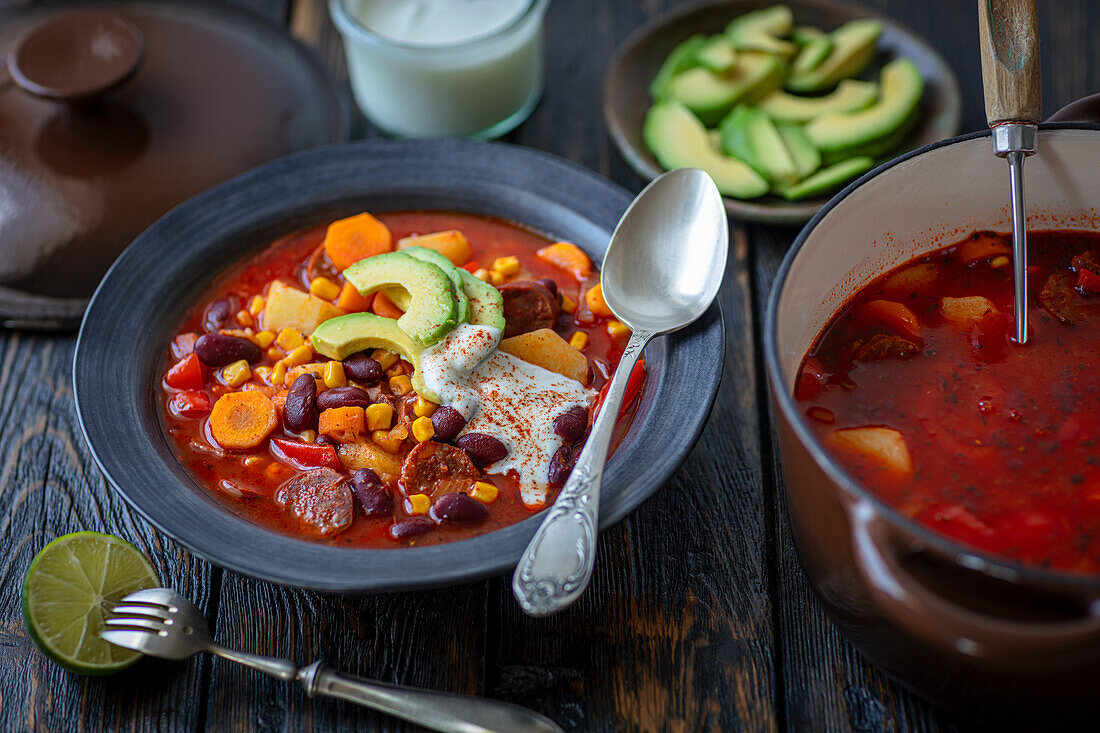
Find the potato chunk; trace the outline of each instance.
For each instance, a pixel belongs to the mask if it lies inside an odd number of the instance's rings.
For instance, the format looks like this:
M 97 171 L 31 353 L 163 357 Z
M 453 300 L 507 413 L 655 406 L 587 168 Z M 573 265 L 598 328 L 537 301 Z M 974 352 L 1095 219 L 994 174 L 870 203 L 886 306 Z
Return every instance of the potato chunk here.
M 587 385 L 588 365 L 586 357 L 554 331 L 544 328 L 502 340 L 499 349 L 523 360 L 575 380 Z
M 988 314 L 995 314 L 999 311 L 989 299 L 982 296 L 967 296 L 958 298 L 945 297 L 941 300 L 940 309 L 943 316 L 946 320 L 964 330 L 969 330 Z
M 884 283 L 884 292 L 892 298 L 903 298 L 928 289 L 935 283 L 938 277 L 938 270 L 935 264 L 927 263 L 922 263 L 908 267 L 889 276 Z
M 355 443 L 341 444 L 336 447 L 337 452 L 346 469 L 350 471 L 366 468 L 373 470 L 381 477 L 390 476 L 394 481 L 401 473 L 401 463 L 397 456 L 386 451 L 369 441 Z
M 463 233 L 458 230 L 448 230 L 416 236 L 405 237 L 397 241 L 397 249 L 402 250 L 408 247 L 416 246 L 432 249 L 446 256 L 455 266 L 460 267 L 471 261 L 472 253 L 471 246 Z
M 292 328 L 304 335 L 309 335 L 324 321 L 345 314 L 345 311 L 320 298 L 277 281 L 270 286 L 262 316 L 264 329 L 278 331 L 284 328 Z
M 913 469 L 909 452 L 903 435 L 897 430 L 881 427 L 860 427 L 836 430 L 831 435 L 832 442 L 839 447 L 871 460 L 900 475 L 910 476 Z

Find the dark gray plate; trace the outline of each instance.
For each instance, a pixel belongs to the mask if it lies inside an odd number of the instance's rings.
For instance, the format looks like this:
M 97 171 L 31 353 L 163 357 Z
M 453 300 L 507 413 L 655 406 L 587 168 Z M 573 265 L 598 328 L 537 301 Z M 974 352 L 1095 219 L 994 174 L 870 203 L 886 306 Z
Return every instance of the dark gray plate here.
M 237 177 L 182 204 L 145 231 L 116 261 L 93 297 L 80 332 L 74 364 L 75 394 L 80 424 L 94 456 L 113 487 L 154 525 L 212 563 L 273 582 L 319 590 L 354 592 L 437 586 L 498 574 L 514 566 L 541 519 L 540 515 L 481 537 L 433 547 L 378 550 L 340 548 L 279 535 L 236 516 L 201 487 L 176 460 L 161 428 L 158 409 L 160 375 L 167 364 L 167 344 L 187 308 L 217 274 L 287 233 L 364 210 L 446 209 L 496 215 L 575 242 L 600 260 L 614 226 L 631 199 L 627 191 L 581 167 L 543 153 L 514 146 L 458 140 L 404 142 L 371 141 L 317 149 L 289 156 Z M 714 304 L 696 324 L 651 343 L 646 352 L 649 375 L 634 424 L 607 466 L 602 499 L 601 529 L 619 521 L 664 483 L 690 450 L 705 423 L 717 389 L 723 360 L 723 325 L 719 307 Z
M 635 32 L 621 45 L 608 65 L 604 81 L 603 112 L 613 141 L 625 160 L 647 182 L 664 171 L 645 145 L 642 135 L 644 118 L 651 102 L 647 88 L 673 47 L 696 33 L 717 34 L 734 18 L 747 12 L 772 6 L 778 0 L 706 0 L 700 3 L 678 8 L 659 17 Z M 869 9 L 835 0 L 787 0 L 797 25 L 811 25 L 830 31 L 851 20 L 874 17 L 884 24 L 878 43 L 878 58 L 861 77 L 877 80 L 883 63 L 899 56 L 909 58 L 918 66 L 926 82 L 921 121 L 902 146 L 884 159 L 957 134 L 961 117 L 961 97 L 956 78 L 946 62 L 931 45 L 905 26 Z M 789 202 L 775 195 L 745 201 L 725 196 L 724 201 L 729 214 L 738 218 L 778 224 L 800 224 L 808 221 L 827 200 Z

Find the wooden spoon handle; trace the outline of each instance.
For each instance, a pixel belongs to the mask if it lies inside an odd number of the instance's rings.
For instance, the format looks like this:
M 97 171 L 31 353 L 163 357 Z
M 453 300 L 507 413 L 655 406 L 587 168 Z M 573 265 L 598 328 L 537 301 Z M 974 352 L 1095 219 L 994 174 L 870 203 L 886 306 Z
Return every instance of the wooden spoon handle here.
M 1041 116 L 1041 94 L 1040 63 L 1036 0 L 978 0 L 982 72 L 987 120 L 990 126 L 1011 121 L 1037 123 Z

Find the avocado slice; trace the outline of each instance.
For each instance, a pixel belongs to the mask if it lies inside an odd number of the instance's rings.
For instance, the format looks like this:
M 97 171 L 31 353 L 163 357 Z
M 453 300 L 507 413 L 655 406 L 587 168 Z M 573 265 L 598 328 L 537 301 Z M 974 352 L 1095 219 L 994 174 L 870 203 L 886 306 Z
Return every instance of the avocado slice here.
M 841 81 L 835 90 L 825 95 L 817 97 L 801 97 L 782 90 L 776 90 L 760 101 L 758 106 L 775 120 L 802 123 L 827 114 L 857 111 L 865 108 L 874 103 L 878 96 L 878 85 L 874 82 L 846 79 Z
M 505 320 L 503 314 L 503 300 L 499 291 L 494 287 L 476 277 L 464 269 L 458 269 L 459 273 L 462 278 L 464 291 L 470 306 L 470 324 L 492 327 L 503 333 L 505 326 Z
M 758 109 L 745 105 L 739 105 L 720 124 L 722 147 L 725 152 L 745 161 L 764 177 L 773 183 L 789 185 L 800 179 L 795 162 L 770 117 Z
M 413 365 L 414 371 L 411 377 L 414 392 L 437 403 L 442 400 L 424 386 L 420 363 L 423 350 L 398 326 L 398 321 L 367 312 L 360 312 L 337 317 L 324 322 L 312 334 L 312 345 L 316 352 L 331 359 L 342 360 L 353 354 L 367 349 L 382 348 L 399 354 Z
M 837 188 L 870 169 L 874 164 L 874 159 L 865 155 L 844 160 L 822 169 L 802 182 L 788 187 L 781 187 L 778 191 L 786 200 L 796 201 L 821 196 Z
M 459 273 L 459 269 L 444 255 L 433 249 L 417 246 L 405 247 L 401 252 L 422 261 L 431 263 L 439 267 L 447 274 L 455 288 L 458 323 L 463 323 L 467 321 L 469 316 L 469 304 L 463 288 L 463 281 Z M 388 288 L 385 292 L 392 302 L 403 310 L 407 310 L 411 298 L 407 291 L 401 288 Z
M 419 347 L 437 343 L 458 324 L 457 304 L 454 284 L 443 270 L 436 265 L 415 258 L 402 252 L 390 252 L 361 260 L 344 271 L 345 278 L 364 295 L 381 290 L 399 287 L 407 291 L 411 297 L 405 313 L 395 322 Z
M 820 66 L 832 52 L 834 45 L 832 38 L 826 35 L 810 41 L 801 47 L 792 64 L 791 74 L 808 74 Z
M 814 26 L 795 26 L 791 33 L 791 39 L 800 45 L 806 45 L 814 40 L 827 36 L 826 32 Z
M 827 159 L 862 151 L 866 154 L 877 155 L 888 151 L 880 147 L 907 124 L 919 107 L 924 88 L 924 82 L 919 70 L 910 59 L 895 59 L 883 67 L 881 75 L 881 97 L 876 104 L 859 111 L 831 114 L 816 118 L 807 124 L 805 129 L 808 137 L 822 152 Z
M 730 70 L 736 62 L 737 53 L 730 39 L 722 34 L 709 38 L 695 53 L 696 59 L 700 65 L 717 73 L 724 73 Z
M 804 73 L 793 73 L 787 77 L 786 86 L 790 91 L 798 93 L 812 93 L 824 91 L 836 85 L 840 80 L 856 76 L 862 72 L 874 58 L 877 40 L 882 31 L 881 22 L 874 20 L 855 20 L 845 24 L 831 33 L 830 37 L 834 44 L 831 52 L 821 64 L 812 70 Z
M 790 34 L 793 26 L 793 15 L 789 7 L 782 5 L 775 5 L 768 8 L 746 13 L 733 20 L 724 31 L 738 49 L 764 51 L 791 57 L 798 49 L 798 45 L 790 41 L 780 40 Z
M 697 52 L 707 41 L 707 37 L 702 34 L 696 34 L 675 46 L 666 58 L 650 85 L 649 90 L 651 95 L 655 98 L 659 98 L 663 95 L 665 87 L 674 76 L 691 68 L 698 66 L 700 62 L 697 56 Z
M 807 137 L 801 126 L 788 122 L 778 122 L 776 126 L 794 162 L 797 173 L 798 180 L 803 180 L 816 171 L 822 165 L 822 157 L 820 152 Z
M 712 178 L 722 194 L 744 199 L 759 197 L 767 192 L 769 187 L 767 181 L 741 160 L 724 155 L 711 144 L 707 130 L 689 109 L 681 104 L 669 101 L 656 104 L 648 111 L 643 130 L 643 135 L 647 145 L 662 166 L 670 170 L 682 167 L 695 167 L 706 171 Z
M 739 54 L 736 64 L 724 75 L 719 75 L 708 69 L 701 67 L 692 68 L 673 77 L 664 87 L 660 99 L 680 102 L 690 110 L 705 124 L 717 124 L 733 105 L 741 101 L 750 102 L 770 93 L 781 86 L 786 66 L 776 55 L 757 51 L 747 51 Z

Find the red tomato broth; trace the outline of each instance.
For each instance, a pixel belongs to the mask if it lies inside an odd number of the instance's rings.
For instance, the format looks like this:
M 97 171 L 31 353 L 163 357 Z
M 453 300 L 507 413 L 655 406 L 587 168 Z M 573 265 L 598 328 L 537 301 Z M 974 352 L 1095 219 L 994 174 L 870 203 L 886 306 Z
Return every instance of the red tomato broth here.
M 968 266 L 962 263 L 980 247 L 966 245 L 985 233 L 904 264 L 861 289 L 834 316 L 818 336 L 801 367 L 795 392 L 813 429 L 822 442 L 861 483 L 905 515 L 938 532 L 980 549 L 1040 567 L 1088 573 L 1100 572 L 1100 297 L 1090 296 L 1092 269 L 1078 268 L 1080 276 L 1069 269 L 1072 257 L 1100 253 L 1100 235 L 1088 231 L 1029 232 L 1029 341 L 1023 348 L 1013 343 L 1013 290 L 1011 264 L 994 248 Z M 868 426 L 900 430 L 912 460 L 910 476 L 833 442 L 833 431 Z M 940 298 L 987 297 L 997 308 L 967 329 L 945 319 Z M 906 335 L 909 324 L 867 317 L 867 303 L 884 299 L 905 304 L 920 322 L 916 335 Z M 938 275 L 929 286 L 905 294 L 889 287 L 891 276 L 918 264 L 934 265 Z M 1063 309 L 1043 288 L 1067 272 L 1080 289 L 1059 292 L 1076 324 L 1063 323 L 1042 301 Z M 900 347 L 897 336 L 911 341 L 917 348 Z M 1009 235 L 995 235 L 1007 244 Z
M 358 507 L 350 528 L 324 539 L 303 529 L 302 525 L 273 500 L 278 487 L 300 472 L 276 459 L 268 439 L 254 450 L 221 452 L 210 432 L 208 415 L 190 419 L 180 406 L 203 402 L 189 379 L 185 390 L 162 383 L 161 414 L 165 430 L 181 463 L 195 475 L 196 479 L 235 514 L 280 533 L 340 546 L 383 549 L 431 545 L 474 537 L 522 521 L 538 511 L 522 504 L 515 477 L 483 473 L 481 480 L 494 483 L 500 491 L 496 500 L 487 506 L 488 518 L 475 524 L 442 523 L 412 540 L 397 542 L 387 532 L 395 518 L 365 518 Z M 460 229 L 471 243 L 474 261 L 488 268 L 496 257 L 514 255 L 521 261 L 523 279 L 552 278 L 561 292 L 579 305 L 573 315 L 563 310 L 556 329 L 566 340 L 575 330 L 587 333 L 589 341 L 584 351 L 589 363 L 590 380 L 587 386 L 600 392 L 621 356 L 627 339 L 610 337 L 606 329 L 607 319 L 594 316 L 583 307 L 585 291 L 599 280 L 596 270 L 585 282 L 537 257 L 536 251 L 554 241 L 521 226 L 489 217 L 452 212 L 408 211 L 375 215 L 390 228 L 394 242 L 403 237 L 452 229 Z M 177 362 L 187 359 L 196 334 L 203 334 L 202 315 L 208 304 L 220 298 L 232 297 L 244 309 L 253 295 L 265 294 L 268 283 L 279 278 L 308 288 L 303 267 L 323 241 L 327 225 L 292 233 L 217 279 L 190 310 L 167 349 L 168 361 L 163 373 L 179 369 Z M 218 369 L 203 367 L 209 404 L 231 388 L 219 380 Z M 638 403 L 637 398 L 621 412 L 612 446 L 620 443 L 631 422 Z M 391 485 L 397 520 L 406 517 L 400 490 Z M 270 438 L 299 438 L 280 425 Z M 275 362 L 266 355 L 251 367 L 270 366 Z M 265 384 L 256 374 L 243 387 Z M 558 487 L 551 487 L 548 504 L 556 497 Z M 225 328 L 241 328 L 231 317 Z

